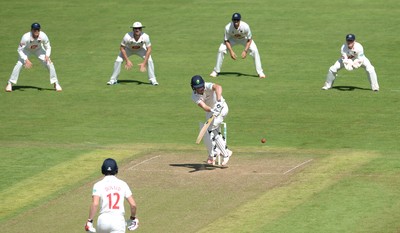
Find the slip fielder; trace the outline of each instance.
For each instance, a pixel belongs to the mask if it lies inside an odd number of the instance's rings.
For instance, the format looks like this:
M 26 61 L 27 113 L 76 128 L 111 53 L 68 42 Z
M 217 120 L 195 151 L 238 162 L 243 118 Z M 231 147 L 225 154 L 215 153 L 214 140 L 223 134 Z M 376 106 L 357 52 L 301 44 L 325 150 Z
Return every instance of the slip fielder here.
M 110 79 L 106 84 L 111 85 L 117 84 L 118 77 L 120 73 L 122 63 L 125 59 L 126 63 L 125 68 L 130 71 L 133 65 L 129 58 L 130 56 L 134 54 L 142 58 L 143 62 L 139 64 L 139 70 L 142 72 L 148 71 L 148 78 L 151 84 L 156 86 L 158 83 L 155 76 L 154 65 L 151 55 L 152 50 L 150 38 L 148 34 L 142 32 L 143 25 L 139 22 L 135 22 L 131 27 L 133 31 L 126 33 L 120 45 L 120 52 L 114 64 L 114 67 L 112 75 Z
M 266 77 L 262 69 L 261 60 L 258 49 L 255 42 L 253 40 L 251 31 L 249 25 L 245 22 L 241 20 L 241 15 L 238 13 L 234 13 L 232 16 L 232 21 L 225 26 L 224 41 L 220 45 L 218 51 L 216 64 L 210 76 L 213 77 L 217 77 L 221 70 L 222 65 L 224 57 L 228 50 L 232 59 L 236 61 L 237 56 L 233 50 L 232 47 L 238 44 L 244 45 L 244 49 L 241 55 L 242 59 L 246 58 L 248 53 L 252 56 L 255 64 L 256 71 L 260 78 L 264 78 Z
M 356 38 L 354 34 L 347 34 L 346 37 L 346 43 L 343 44 L 341 48 L 341 57 L 329 68 L 325 83 L 322 89 L 327 90 L 331 88 L 337 76 L 337 72 L 343 68 L 349 71 L 351 71 L 360 67 L 364 68 L 367 74 L 371 87 L 372 91 L 379 91 L 379 86 L 376 72 L 374 67 L 369 60 L 364 54 L 363 46 L 359 43 L 355 41 Z
M 6 92 L 12 92 L 12 85 L 17 83 L 19 76 L 21 70 L 23 66 L 27 69 L 32 68 L 32 64 L 28 56 L 35 55 L 48 70 L 50 75 L 50 83 L 53 84 L 56 91 L 63 91 L 59 84 L 55 68 L 53 63 L 50 59 L 51 51 L 51 47 L 49 39 L 47 35 L 41 29 L 41 25 L 38 23 L 33 23 L 31 26 L 31 31 L 24 34 L 21 39 L 19 46 L 17 50 L 19 55 L 19 59 L 15 66 L 9 79 L 6 88 Z

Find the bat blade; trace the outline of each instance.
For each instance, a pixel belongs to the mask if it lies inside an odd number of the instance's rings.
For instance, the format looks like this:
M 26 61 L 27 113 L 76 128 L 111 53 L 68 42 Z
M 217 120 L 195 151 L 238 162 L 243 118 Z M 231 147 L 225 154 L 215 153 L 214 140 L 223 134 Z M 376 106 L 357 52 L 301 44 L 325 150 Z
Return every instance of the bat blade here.
M 208 119 L 205 123 L 200 131 L 198 136 L 196 140 L 196 144 L 199 144 L 201 141 L 208 128 L 213 120 L 214 120 L 215 116 L 214 115 Z

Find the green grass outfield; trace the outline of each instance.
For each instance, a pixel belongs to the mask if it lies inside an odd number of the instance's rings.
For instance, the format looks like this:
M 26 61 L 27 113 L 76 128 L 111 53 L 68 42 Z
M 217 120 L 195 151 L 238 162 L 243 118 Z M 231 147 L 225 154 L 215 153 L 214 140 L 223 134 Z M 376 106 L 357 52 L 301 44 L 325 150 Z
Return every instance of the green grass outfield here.
M 89 211 L 91 187 L 101 177 L 100 166 L 106 157 L 116 158 L 120 166 L 120 175 L 132 188 L 138 203 L 138 215 L 141 222 L 140 232 L 365 232 L 400 232 L 400 174 L 399 141 L 400 123 L 399 46 L 400 2 L 393 0 L 317 1 L 305 0 L 295 1 L 261 0 L 239 1 L 178 0 L 168 1 L 24 1 L 4 1 L 0 2 L 2 26 L 2 55 L 0 59 L 0 88 L 4 88 L 17 59 L 17 47 L 20 39 L 34 21 L 38 21 L 51 40 L 52 56 L 64 92 L 56 93 L 50 85 L 47 72 L 34 57 L 33 70 L 22 70 L 16 91 L 9 94 L 0 89 L 0 171 L 0 221 L 4 232 L 81 232 Z M 190 77 L 198 73 L 208 81 L 220 83 L 230 108 L 228 119 L 228 141 L 234 153 L 228 169 L 216 169 L 203 164 L 206 157 L 204 146 L 195 145 L 199 122 L 204 120 L 204 114 L 191 100 Z M 134 21 L 141 21 L 152 42 L 156 73 L 160 86 L 156 87 L 147 84 L 147 73 L 122 70 L 119 85 L 107 86 L 122 38 Z M 234 61 L 226 56 L 222 69 L 228 73 L 212 80 L 208 75 L 214 66 L 218 47 L 223 38 L 223 29 L 235 11 L 242 13 L 242 20 L 250 24 L 268 79 L 257 79 L 252 58 Z M 347 33 L 354 33 L 377 71 L 381 92 L 372 92 L 363 70 L 341 71 L 333 90 L 321 91 L 327 70 L 339 56 L 339 49 Z M 133 64 L 141 61 L 136 57 L 132 57 Z M 259 142 L 264 137 L 268 140 L 264 145 Z M 239 55 L 240 47 L 233 47 Z

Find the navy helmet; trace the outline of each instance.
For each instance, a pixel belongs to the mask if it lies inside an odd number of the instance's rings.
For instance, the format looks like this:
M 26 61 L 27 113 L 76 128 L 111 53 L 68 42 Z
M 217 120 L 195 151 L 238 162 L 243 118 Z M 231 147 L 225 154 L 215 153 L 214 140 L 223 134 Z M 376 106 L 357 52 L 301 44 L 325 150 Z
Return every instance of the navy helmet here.
M 118 173 L 118 168 L 117 164 L 115 160 L 111 158 L 107 158 L 109 159 L 104 160 L 103 164 L 101 168 L 102 172 L 102 174 L 107 175 L 114 175 Z
M 35 22 L 35 23 L 32 24 L 31 27 L 32 30 L 40 30 L 41 28 L 40 24 Z
M 232 16 L 232 21 L 235 20 L 241 20 L 241 16 L 240 13 L 234 13 Z
M 346 41 L 354 41 L 356 38 L 354 34 L 347 34 L 346 37 Z
M 195 89 L 204 87 L 205 83 L 203 79 L 200 75 L 196 75 L 192 77 L 191 82 L 191 86 L 194 91 Z

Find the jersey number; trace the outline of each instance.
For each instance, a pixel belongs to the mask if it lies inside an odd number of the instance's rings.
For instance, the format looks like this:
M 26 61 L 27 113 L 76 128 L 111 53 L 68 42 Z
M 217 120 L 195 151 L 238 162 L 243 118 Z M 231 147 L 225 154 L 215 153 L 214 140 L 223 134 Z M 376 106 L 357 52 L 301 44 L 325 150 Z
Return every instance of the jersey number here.
M 120 197 L 119 193 L 115 193 L 111 194 L 111 193 L 107 195 L 109 203 L 109 209 L 119 209 L 118 202 L 119 204 Z M 112 197 L 115 196 L 115 198 Z M 114 203 L 113 201 L 114 198 Z
M 30 49 L 31 47 L 31 49 L 35 49 L 39 46 L 37 45 L 31 45 Z

